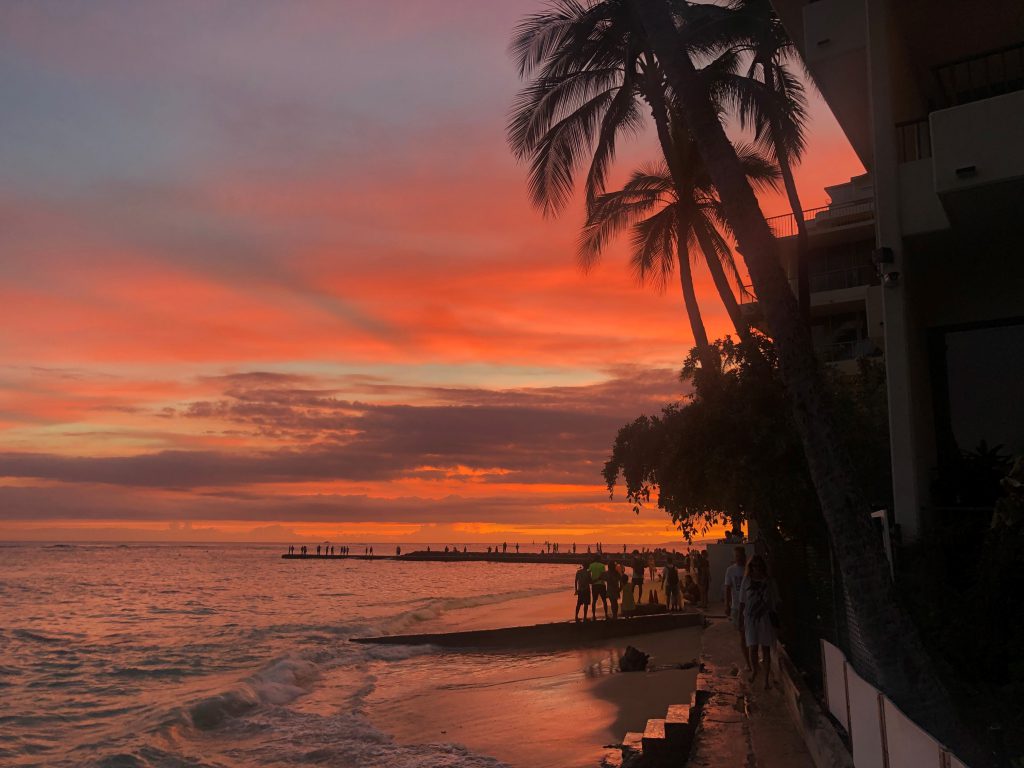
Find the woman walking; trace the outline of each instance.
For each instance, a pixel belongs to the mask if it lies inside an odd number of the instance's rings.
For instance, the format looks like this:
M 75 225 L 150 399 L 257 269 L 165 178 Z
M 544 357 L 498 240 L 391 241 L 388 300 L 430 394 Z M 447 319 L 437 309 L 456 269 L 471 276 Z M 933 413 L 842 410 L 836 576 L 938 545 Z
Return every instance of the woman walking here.
M 742 617 L 744 634 L 749 654 L 750 669 L 750 682 L 754 683 L 759 672 L 758 648 L 761 652 L 761 661 L 765 669 L 765 690 L 771 688 L 771 647 L 776 639 L 776 611 L 779 600 L 777 590 L 769 575 L 766 560 L 760 555 L 756 555 L 749 560 L 740 591 L 740 613 Z

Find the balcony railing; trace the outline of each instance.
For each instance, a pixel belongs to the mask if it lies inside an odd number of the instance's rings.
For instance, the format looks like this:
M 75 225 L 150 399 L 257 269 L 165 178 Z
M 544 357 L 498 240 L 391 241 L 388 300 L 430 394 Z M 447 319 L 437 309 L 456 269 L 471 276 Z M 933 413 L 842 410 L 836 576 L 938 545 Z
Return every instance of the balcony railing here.
M 968 57 L 937 66 L 933 70 L 946 101 L 946 106 L 955 106 L 1015 91 L 1024 89 L 1024 41 L 1013 45 Z
M 816 231 L 828 227 L 836 227 L 869 220 L 873 217 L 873 200 L 864 200 L 850 203 L 836 204 L 809 209 L 802 211 L 803 220 L 808 224 L 808 229 Z M 766 219 L 774 236 L 779 239 L 797 235 L 797 218 L 791 213 L 772 217 Z
M 809 276 L 809 286 L 811 294 L 826 291 L 840 290 L 875 284 L 878 277 L 874 266 L 865 264 L 844 268 L 819 272 L 812 272 Z M 751 285 L 744 285 L 739 298 L 740 304 L 754 304 L 758 301 Z
M 859 339 L 832 343 L 815 347 L 815 351 L 819 354 L 822 361 L 826 363 L 831 363 L 858 359 L 866 357 L 875 357 L 881 355 L 881 351 L 870 339 Z
M 929 123 L 927 118 L 915 120 L 896 124 L 897 138 L 897 158 L 899 163 L 911 162 L 932 157 L 931 137 Z
M 850 267 L 809 274 L 809 286 L 812 293 L 824 291 L 839 290 L 870 285 L 876 277 L 875 268 L 871 265 L 859 265 Z

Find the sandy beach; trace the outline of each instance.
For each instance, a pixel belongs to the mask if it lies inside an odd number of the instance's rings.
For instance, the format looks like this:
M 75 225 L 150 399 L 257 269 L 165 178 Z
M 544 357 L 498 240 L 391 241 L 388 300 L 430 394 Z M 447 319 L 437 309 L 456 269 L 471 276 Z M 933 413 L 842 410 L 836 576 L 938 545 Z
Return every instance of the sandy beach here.
M 619 742 L 627 730 L 642 730 L 647 718 L 663 716 L 669 704 L 687 701 L 695 684 L 696 670 L 661 669 L 693 660 L 699 655 L 700 629 L 687 629 L 617 639 L 598 645 L 541 652 L 472 653 L 436 651 L 374 668 L 375 689 L 366 701 L 365 712 L 375 726 L 402 743 L 455 742 L 479 754 L 490 755 L 512 766 L 566 768 L 597 765 L 604 745 Z M 571 619 L 574 602 L 571 590 L 489 606 L 456 610 L 416 627 L 421 631 L 453 631 Z M 652 671 L 644 673 L 618 673 L 618 657 L 631 644 L 650 654 Z

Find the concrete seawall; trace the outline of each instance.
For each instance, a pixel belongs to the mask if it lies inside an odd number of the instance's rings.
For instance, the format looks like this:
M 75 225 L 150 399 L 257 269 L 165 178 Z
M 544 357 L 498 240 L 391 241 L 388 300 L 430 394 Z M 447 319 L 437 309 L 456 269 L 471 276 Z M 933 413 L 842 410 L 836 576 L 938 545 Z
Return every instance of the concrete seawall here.
M 444 647 L 473 648 L 489 648 L 560 647 L 571 644 L 578 645 L 614 638 L 665 631 L 681 628 L 703 626 L 703 613 L 683 612 L 654 614 L 608 621 L 562 622 L 496 629 L 443 633 L 399 635 L 361 638 L 352 638 L 353 643 L 420 645 L 426 644 Z

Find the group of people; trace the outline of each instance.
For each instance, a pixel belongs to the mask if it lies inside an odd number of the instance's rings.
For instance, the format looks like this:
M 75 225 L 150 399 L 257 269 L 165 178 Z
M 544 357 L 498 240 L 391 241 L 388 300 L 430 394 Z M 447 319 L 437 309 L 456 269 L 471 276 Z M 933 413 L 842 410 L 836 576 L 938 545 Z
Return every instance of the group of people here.
M 763 666 L 765 690 L 771 688 L 771 649 L 775 642 L 779 623 L 777 611 L 779 600 L 777 587 L 770 577 L 766 560 L 762 555 L 754 555 L 748 559 L 745 548 L 737 545 L 734 550 L 734 561 L 725 572 L 725 606 L 731 622 L 738 632 L 750 682 L 755 682 Z
M 316 545 L 315 553 L 317 557 L 329 557 L 342 556 L 346 557 L 351 555 L 351 549 L 347 546 L 325 545 Z M 309 548 L 304 545 L 297 547 L 294 545 L 288 545 L 288 555 L 299 554 L 304 557 L 311 554 Z M 364 556 L 373 556 L 373 546 L 368 546 L 364 548 Z M 398 552 L 400 555 L 400 548 Z
M 621 611 L 625 615 L 633 612 L 645 600 L 645 581 L 647 585 L 646 601 L 650 604 L 663 604 L 670 611 L 682 611 L 684 604 L 704 605 L 706 601 L 707 587 L 702 589 L 698 580 L 708 573 L 706 556 L 702 558 L 697 554 L 680 557 L 670 556 L 662 569 L 658 571 L 653 553 L 643 553 L 634 549 L 630 565 L 613 561 L 606 565 L 601 554 L 597 554 L 577 571 L 574 581 L 574 592 L 576 599 L 575 621 L 586 621 L 589 613 L 591 619 L 596 621 L 598 602 L 602 606 L 604 618 L 616 619 Z M 705 564 L 702 572 L 700 562 Z

